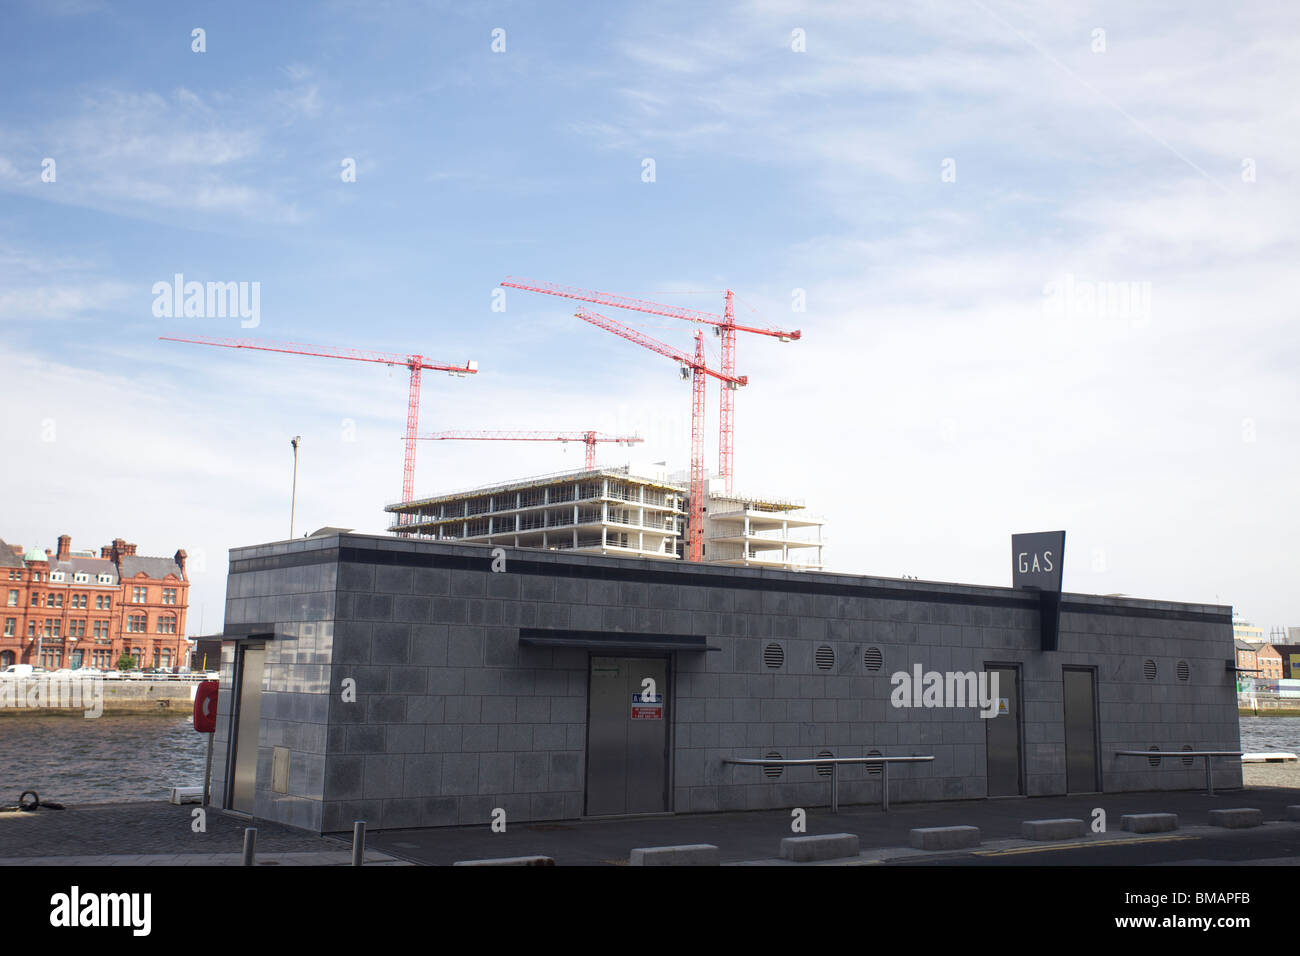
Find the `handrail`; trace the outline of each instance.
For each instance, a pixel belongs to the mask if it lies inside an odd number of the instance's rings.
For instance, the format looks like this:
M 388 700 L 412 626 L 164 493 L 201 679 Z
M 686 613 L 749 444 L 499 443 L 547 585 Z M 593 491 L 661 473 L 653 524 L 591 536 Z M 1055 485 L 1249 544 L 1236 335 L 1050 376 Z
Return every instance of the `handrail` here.
M 780 758 L 722 758 L 724 763 L 747 765 L 774 766 L 831 765 L 831 813 L 838 813 L 838 779 L 837 768 L 839 764 L 881 764 L 883 773 L 882 782 L 882 812 L 889 812 L 889 763 L 928 762 L 935 760 L 934 755 L 888 756 L 879 755 L 877 756 L 848 757 Z
M 1118 750 L 1114 752 L 1116 756 L 1142 756 L 1150 758 L 1154 755 L 1158 758 L 1167 756 L 1190 757 L 1205 757 L 1205 766 L 1207 793 L 1210 797 L 1214 795 L 1213 786 L 1211 757 L 1242 757 L 1243 751 L 1192 751 L 1182 750 L 1176 751 L 1140 750 Z

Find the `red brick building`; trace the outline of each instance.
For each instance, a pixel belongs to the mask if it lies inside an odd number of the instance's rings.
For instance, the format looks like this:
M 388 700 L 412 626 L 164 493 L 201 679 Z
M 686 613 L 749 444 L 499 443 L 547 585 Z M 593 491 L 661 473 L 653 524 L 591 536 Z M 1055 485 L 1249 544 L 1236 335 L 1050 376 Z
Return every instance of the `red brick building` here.
M 113 668 L 124 653 L 136 657 L 136 666 L 170 669 L 185 663 L 185 632 L 189 582 L 185 572 L 186 552 L 180 549 L 170 558 L 137 556 L 137 546 L 119 538 L 95 555 L 93 551 L 72 552 L 70 535 L 59 536 L 57 552 L 9 545 L 0 539 L 0 618 L 4 619 L 0 640 L 0 668 L 22 662 L 51 670 L 82 667 Z

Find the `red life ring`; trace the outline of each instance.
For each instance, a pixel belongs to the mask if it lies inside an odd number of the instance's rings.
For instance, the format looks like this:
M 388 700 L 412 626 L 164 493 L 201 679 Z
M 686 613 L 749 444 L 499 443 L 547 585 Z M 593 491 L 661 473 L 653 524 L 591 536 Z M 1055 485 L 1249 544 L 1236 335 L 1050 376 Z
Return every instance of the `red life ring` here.
M 214 680 L 206 680 L 199 683 L 197 687 L 194 701 L 193 718 L 194 729 L 201 733 L 214 733 L 216 726 L 217 705 L 219 682 Z

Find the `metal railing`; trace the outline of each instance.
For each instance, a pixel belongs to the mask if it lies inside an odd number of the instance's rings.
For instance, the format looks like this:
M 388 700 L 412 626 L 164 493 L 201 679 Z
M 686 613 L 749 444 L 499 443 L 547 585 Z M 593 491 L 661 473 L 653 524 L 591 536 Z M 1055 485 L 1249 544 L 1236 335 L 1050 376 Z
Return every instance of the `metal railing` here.
M 831 768 L 830 780 L 831 798 L 830 808 L 832 813 L 839 813 L 837 768 L 839 764 L 880 764 L 882 768 L 882 811 L 889 812 L 889 763 L 931 762 L 936 758 L 932 755 L 912 755 L 903 756 L 825 757 L 801 758 L 723 758 L 723 763 L 766 766 L 802 766 L 806 765 L 821 766 L 829 764 Z
M 1176 757 L 1203 757 L 1205 761 L 1205 769 L 1207 794 L 1213 796 L 1212 757 L 1241 757 L 1243 752 L 1239 751 L 1191 751 L 1123 750 L 1114 752 L 1116 756 L 1141 756 L 1149 758 Z

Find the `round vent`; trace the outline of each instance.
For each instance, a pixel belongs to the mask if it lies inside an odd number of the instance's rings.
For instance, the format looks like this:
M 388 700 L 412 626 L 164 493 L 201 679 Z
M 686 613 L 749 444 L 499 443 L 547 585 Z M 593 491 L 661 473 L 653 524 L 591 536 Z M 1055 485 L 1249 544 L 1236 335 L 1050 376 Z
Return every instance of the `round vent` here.
M 1155 767 L 1159 766 L 1161 758 L 1158 756 L 1153 756 L 1148 758 L 1150 766 Z M 1148 750 L 1154 753 L 1159 753 L 1159 748 L 1156 746 L 1151 746 Z
M 1191 756 L 1182 756 L 1182 763 L 1186 766 L 1194 766 L 1195 758 Z M 1191 751 L 1192 747 L 1189 745 L 1184 745 L 1182 749 L 1184 751 Z
M 782 646 L 776 643 L 770 643 L 765 646 L 763 654 L 764 663 L 769 668 L 780 668 L 784 662 L 784 652 Z
M 785 767 L 781 765 L 763 765 L 763 773 L 769 778 L 776 778 L 782 776 Z M 781 753 L 773 751 L 764 754 L 764 759 L 783 759 Z
M 835 653 L 832 647 L 826 646 L 817 647 L 815 654 L 815 663 L 818 668 L 824 670 L 830 670 L 834 668 L 835 664 Z
M 831 776 L 833 771 L 833 764 L 820 764 L 816 766 L 816 772 L 818 776 L 827 777 Z M 817 754 L 817 758 L 831 758 L 835 755 L 829 751 L 823 751 Z
M 1177 679 L 1180 681 L 1188 681 L 1190 677 L 1190 667 L 1186 661 L 1178 661 L 1176 668 Z
M 1143 673 L 1146 680 L 1155 680 L 1157 673 L 1157 668 L 1156 663 L 1152 660 L 1146 660 L 1143 665 Z
M 883 771 L 883 765 L 877 764 L 866 764 L 867 770 L 867 774 L 871 776 L 880 776 Z M 871 750 L 865 755 L 870 757 L 883 756 L 879 750 Z
M 864 664 L 867 671 L 879 671 L 883 666 L 883 655 L 880 649 L 876 647 L 868 647 L 865 652 L 864 657 Z

